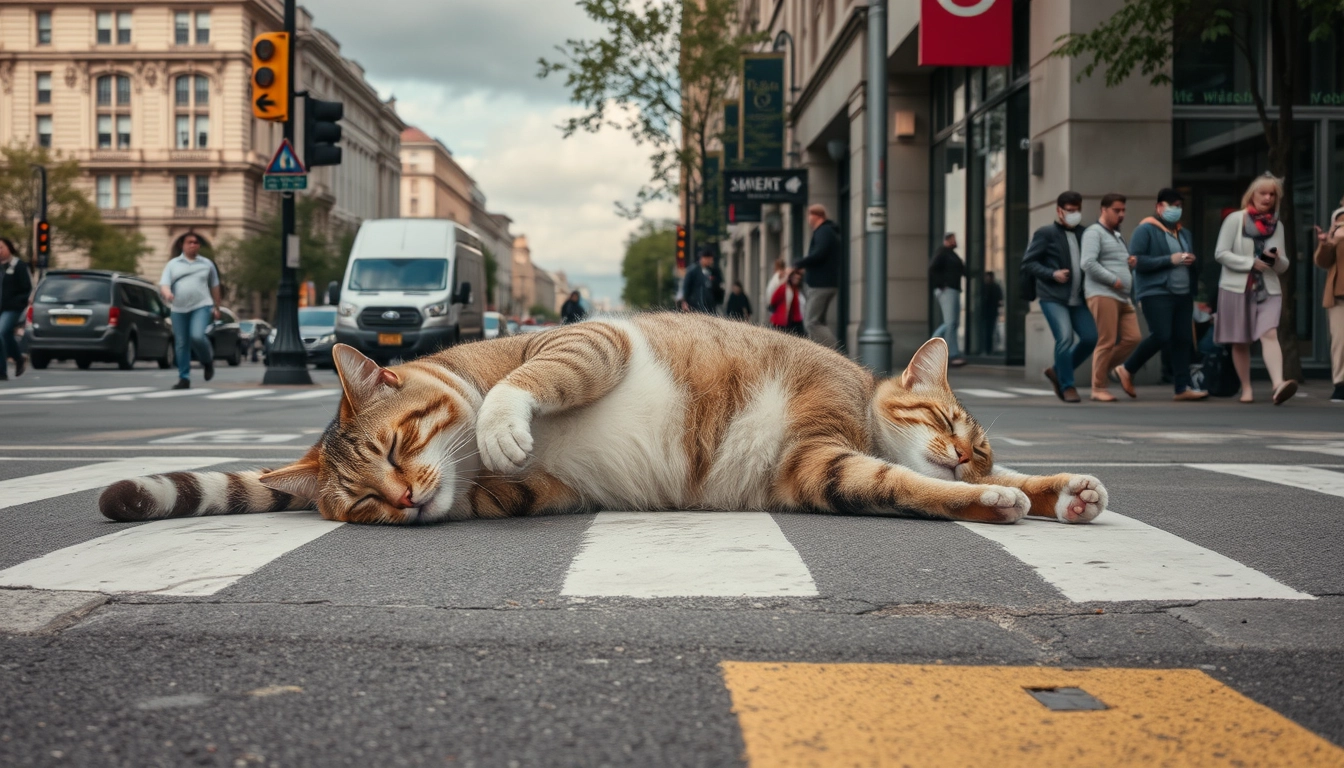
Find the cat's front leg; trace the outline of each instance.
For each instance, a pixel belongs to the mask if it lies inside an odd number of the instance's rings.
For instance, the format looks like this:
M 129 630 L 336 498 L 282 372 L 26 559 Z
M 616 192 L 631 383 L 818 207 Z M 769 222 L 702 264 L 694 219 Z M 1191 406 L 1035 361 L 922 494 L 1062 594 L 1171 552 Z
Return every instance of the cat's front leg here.
M 488 392 L 477 414 L 476 434 L 482 462 L 487 469 L 500 474 L 514 474 L 522 472 L 528 461 L 533 448 L 532 421 L 537 411 L 536 399 L 528 392 L 507 383 L 499 383 Z
M 1031 476 L 1001 469 L 997 469 L 981 481 L 988 484 L 1005 485 L 1021 489 L 1031 501 L 1029 516 L 1050 518 L 1069 523 L 1086 523 L 1094 519 L 1107 508 L 1108 492 L 1100 480 L 1093 476 L 1067 473 L 1045 476 Z

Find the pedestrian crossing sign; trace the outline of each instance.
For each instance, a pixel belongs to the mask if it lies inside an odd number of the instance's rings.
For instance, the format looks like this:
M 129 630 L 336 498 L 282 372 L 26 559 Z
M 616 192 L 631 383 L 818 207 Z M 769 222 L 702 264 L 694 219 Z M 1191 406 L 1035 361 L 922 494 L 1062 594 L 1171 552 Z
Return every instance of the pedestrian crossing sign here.
M 295 153 L 291 144 L 288 139 L 284 139 L 269 163 L 264 173 L 268 175 L 303 175 L 307 172 Z

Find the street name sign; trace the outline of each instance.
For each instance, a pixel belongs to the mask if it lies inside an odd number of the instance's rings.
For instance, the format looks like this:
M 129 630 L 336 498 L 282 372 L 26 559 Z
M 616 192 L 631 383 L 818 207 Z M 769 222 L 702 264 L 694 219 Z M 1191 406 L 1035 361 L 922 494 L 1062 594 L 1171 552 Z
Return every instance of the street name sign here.
M 806 169 L 774 169 L 754 170 L 736 169 L 723 172 L 723 191 L 725 202 L 730 204 L 741 203 L 788 203 L 805 204 L 808 200 L 808 173 Z

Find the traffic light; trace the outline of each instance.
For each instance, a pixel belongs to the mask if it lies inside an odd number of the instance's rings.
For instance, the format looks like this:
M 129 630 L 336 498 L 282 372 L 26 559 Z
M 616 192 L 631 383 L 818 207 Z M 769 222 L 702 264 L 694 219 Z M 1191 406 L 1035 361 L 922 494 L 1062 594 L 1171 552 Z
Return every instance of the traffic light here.
M 35 222 L 35 253 L 39 269 L 46 269 L 49 263 L 50 255 L 50 227 L 49 222 L 44 219 L 40 219 Z
M 303 161 L 309 169 L 317 166 L 338 165 L 342 162 L 342 149 L 335 144 L 342 139 L 342 128 L 336 123 L 343 118 L 343 103 L 319 100 L 305 95 L 304 123 L 305 123 Z
M 290 78 L 289 65 L 289 34 L 285 32 L 270 32 L 256 35 L 252 47 L 252 106 L 254 116 L 260 119 L 281 122 L 288 120 Z
M 686 248 L 687 242 L 685 226 L 678 225 L 676 228 L 676 263 L 677 269 L 686 269 Z

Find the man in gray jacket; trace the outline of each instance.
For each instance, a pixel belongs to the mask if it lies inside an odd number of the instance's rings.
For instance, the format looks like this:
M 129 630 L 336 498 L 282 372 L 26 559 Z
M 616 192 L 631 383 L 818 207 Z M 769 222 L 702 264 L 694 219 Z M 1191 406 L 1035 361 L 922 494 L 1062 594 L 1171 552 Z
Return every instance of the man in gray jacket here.
M 1128 247 L 1120 231 L 1126 212 L 1126 196 L 1110 192 L 1101 199 L 1099 220 L 1084 231 L 1081 240 L 1081 266 L 1085 276 L 1084 290 L 1088 308 L 1093 316 L 1097 330 L 1097 343 L 1093 353 L 1091 394 L 1090 400 L 1115 403 L 1116 399 L 1108 390 L 1108 375 L 1111 369 L 1127 358 L 1141 339 L 1136 312 L 1131 300 L 1132 276 L 1128 263 Z

